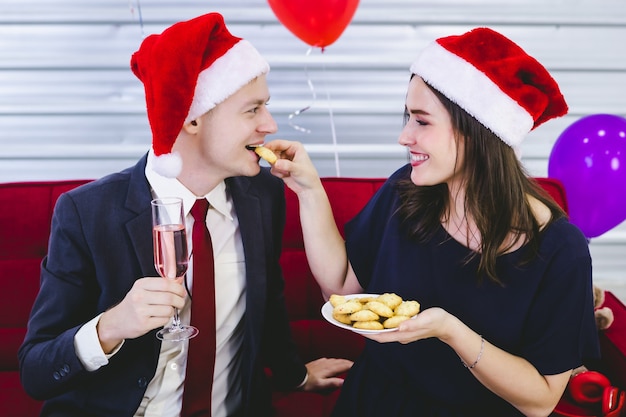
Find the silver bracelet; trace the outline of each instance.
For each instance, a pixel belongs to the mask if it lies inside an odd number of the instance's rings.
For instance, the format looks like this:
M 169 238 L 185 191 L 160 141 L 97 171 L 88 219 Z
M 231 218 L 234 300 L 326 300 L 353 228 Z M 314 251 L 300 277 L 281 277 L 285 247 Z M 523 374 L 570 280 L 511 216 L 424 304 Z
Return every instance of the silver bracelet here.
M 461 362 L 465 368 L 469 369 L 473 369 L 477 364 L 480 360 L 483 354 L 485 341 L 482 335 L 480 335 L 481 339 L 481 345 L 479 353 L 475 361 L 470 365 L 467 365 L 461 358 Z

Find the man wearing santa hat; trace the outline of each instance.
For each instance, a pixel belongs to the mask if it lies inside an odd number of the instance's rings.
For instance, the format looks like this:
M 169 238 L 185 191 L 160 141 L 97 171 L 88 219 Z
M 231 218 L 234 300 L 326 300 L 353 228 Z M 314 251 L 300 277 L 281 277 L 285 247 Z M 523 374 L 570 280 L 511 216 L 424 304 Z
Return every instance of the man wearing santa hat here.
M 291 340 L 282 291 L 283 284 L 279 261 L 285 208 L 283 183 L 259 166 L 257 154 L 249 147 L 264 143 L 265 137 L 278 129 L 266 105 L 270 97 L 265 77 L 270 67 L 251 44 L 230 34 L 220 14 L 212 13 L 171 26 L 161 34 L 148 36 L 131 58 L 132 71 L 144 84 L 148 118 L 152 132 L 152 149 L 135 166 L 70 191 L 59 198 L 53 216 L 49 251 L 42 265 L 41 288 L 32 311 L 26 337 L 19 353 L 22 382 L 28 394 L 45 401 L 41 415 L 86 416 L 192 415 L 197 416 L 261 416 L 270 415 L 270 394 L 263 367 L 270 366 L 275 384 L 286 389 L 316 390 L 340 387 L 342 380 L 334 376 L 347 370 L 353 363 L 340 359 L 321 359 L 305 365 L 300 359 Z M 200 263 L 200 255 L 191 256 L 185 285 L 159 278 L 154 268 L 150 201 L 155 198 L 175 196 L 183 200 L 187 226 L 192 255 L 199 234 L 206 234 L 213 262 Z M 175 308 L 180 309 L 182 321 L 202 328 L 196 337 L 185 342 L 159 341 L 154 333 L 169 322 Z M 215 281 L 209 295 L 198 293 L 210 274 Z M 200 221 L 194 210 L 204 205 Z

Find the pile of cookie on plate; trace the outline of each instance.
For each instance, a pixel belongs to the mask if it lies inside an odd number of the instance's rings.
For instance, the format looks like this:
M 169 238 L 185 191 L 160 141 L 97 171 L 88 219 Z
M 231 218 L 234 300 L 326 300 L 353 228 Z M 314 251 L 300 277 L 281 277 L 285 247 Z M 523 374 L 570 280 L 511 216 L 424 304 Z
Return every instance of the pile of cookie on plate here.
M 346 296 L 334 294 L 330 296 L 329 302 L 332 307 L 332 315 L 333 319 L 343 324 L 362 330 L 374 330 L 393 329 L 398 327 L 401 322 L 410 318 L 419 313 L 420 309 L 420 304 L 414 300 L 404 300 L 395 293 L 385 293 L 380 295 L 364 294 L 360 295 Z

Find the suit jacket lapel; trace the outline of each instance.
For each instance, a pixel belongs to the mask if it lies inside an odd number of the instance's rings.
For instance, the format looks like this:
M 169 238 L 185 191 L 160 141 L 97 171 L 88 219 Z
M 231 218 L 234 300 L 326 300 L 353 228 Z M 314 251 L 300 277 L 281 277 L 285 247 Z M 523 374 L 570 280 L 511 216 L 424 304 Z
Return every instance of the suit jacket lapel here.
M 145 176 L 145 170 L 147 157 L 145 155 L 132 170 L 128 187 L 128 192 L 125 203 L 125 207 L 137 215 L 128 221 L 126 225 L 127 232 L 135 250 L 135 255 L 140 265 L 143 276 L 158 276 L 153 260 L 152 225 L 150 201 L 152 200 L 152 195 L 150 191 L 150 187 Z
M 258 190 L 250 186 L 250 180 L 245 177 L 230 178 L 227 182 L 237 213 L 246 261 L 247 303 L 246 309 L 248 314 L 262 318 L 264 311 L 264 301 L 266 297 L 266 276 L 265 241 L 262 235 L 262 225 L 263 220 Z

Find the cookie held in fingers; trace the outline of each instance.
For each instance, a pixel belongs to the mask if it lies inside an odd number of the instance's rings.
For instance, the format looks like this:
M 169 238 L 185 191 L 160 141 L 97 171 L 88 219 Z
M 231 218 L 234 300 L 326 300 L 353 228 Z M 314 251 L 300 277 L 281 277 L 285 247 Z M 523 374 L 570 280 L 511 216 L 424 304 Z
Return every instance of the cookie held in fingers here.
M 255 153 L 268 162 L 268 163 L 273 164 L 277 161 L 277 157 L 275 153 L 271 150 L 263 146 L 258 146 L 254 148 Z

